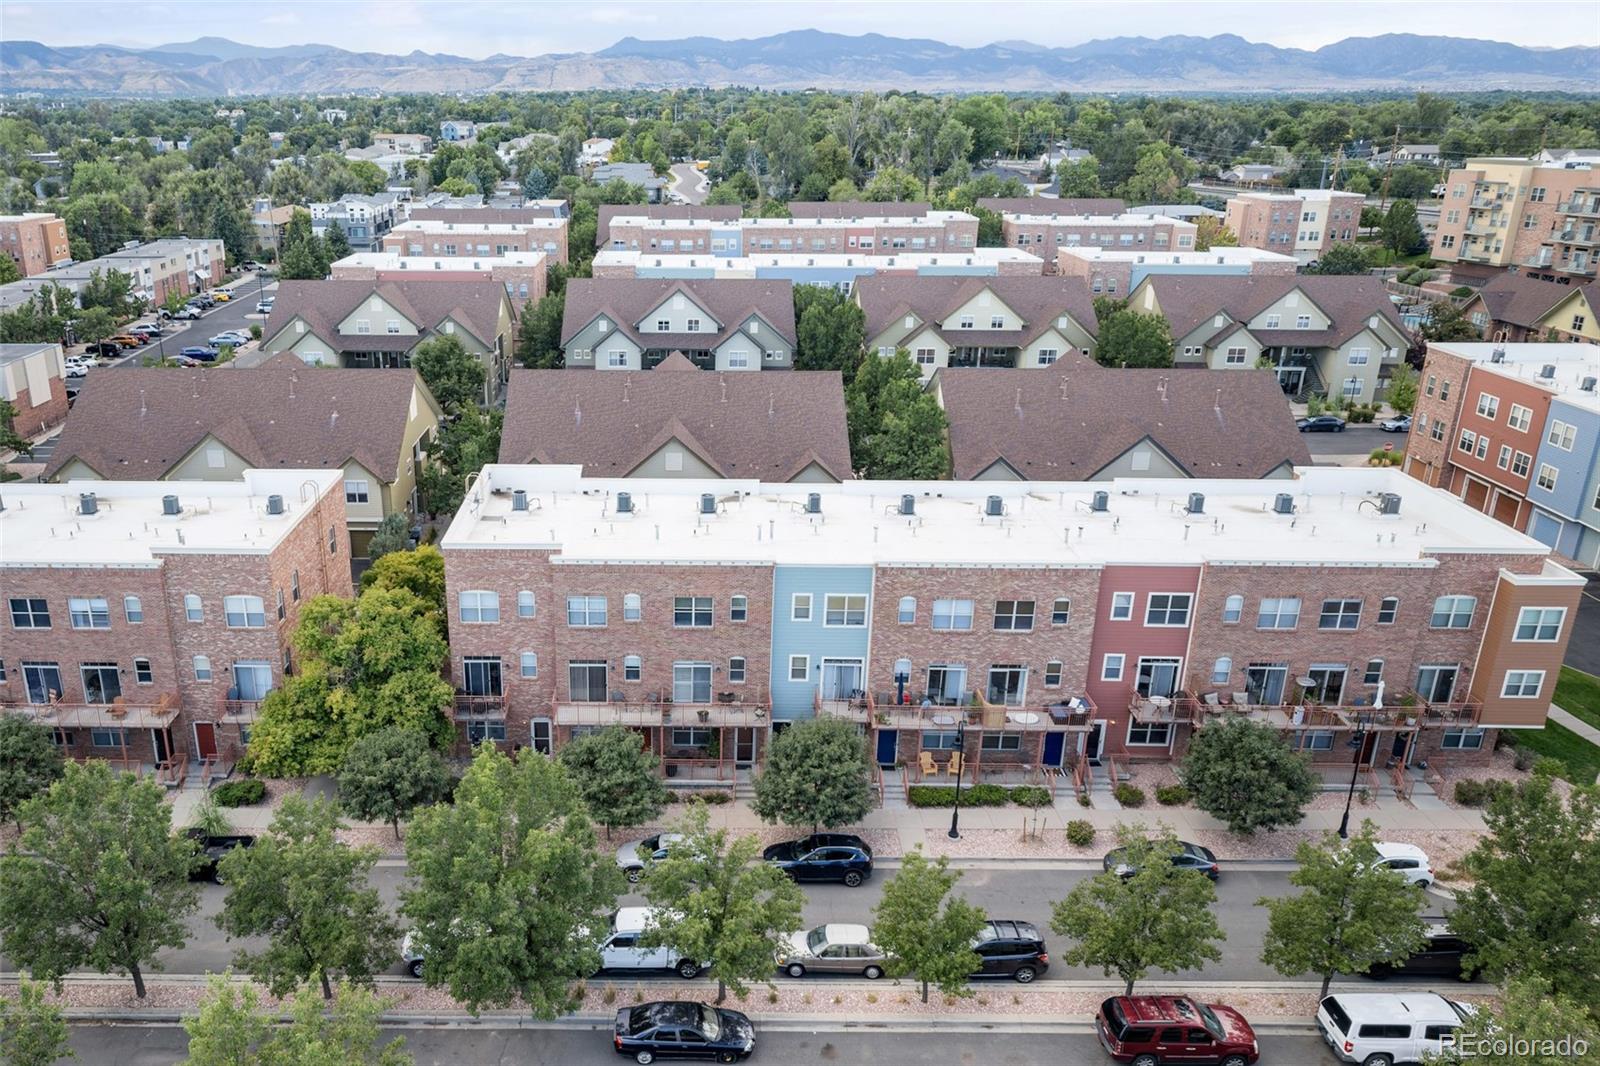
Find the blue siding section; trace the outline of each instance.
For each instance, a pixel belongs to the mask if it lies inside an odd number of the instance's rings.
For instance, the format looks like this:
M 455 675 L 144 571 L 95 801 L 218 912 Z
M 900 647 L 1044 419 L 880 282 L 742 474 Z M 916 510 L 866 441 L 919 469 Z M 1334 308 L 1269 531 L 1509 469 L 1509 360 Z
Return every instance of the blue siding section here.
M 738 257 L 743 255 L 742 236 L 742 231 L 736 228 L 724 229 L 713 228 L 710 239 L 712 243 L 707 246 L 714 250 L 711 254 L 728 257 Z M 714 242 L 720 239 L 727 242 L 722 250 L 717 250 Z
M 1534 481 L 1528 492 L 1528 499 L 1543 509 L 1566 518 L 1573 519 L 1583 517 L 1589 485 L 1597 463 L 1597 452 L 1600 448 L 1600 415 L 1573 406 L 1556 399 L 1551 404 L 1549 419 L 1563 421 L 1576 427 L 1574 446 L 1570 452 L 1549 443 L 1549 423 L 1539 428 L 1540 438 L 1534 469 L 1536 475 L 1540 464 L 1549 464 L 1558 470 L 1554 491 L 1543 489 Z
M 642 261 L 635 269 L 636 276 L 642 278 L 700 278 L 709 279 L 715 277 L 715 268 L 711 266 L 699 267 L 672 267 L 647 265 Z
M 814 695 L 819 685 L 822 658 L 860 659 L 865 666 L 869 647 L 873 574 L 872 567 L 779 566 L 774 571 L 772 672 L 773 718 L 779 720 L 811 717 L 814 710 Z M 824 596 L 829 593 L 855 593 L 868 595 L 867 626 L 858 628 L 824 627 Z M 811 621 L 791 620 L 793 595 L 808 592 L 812 598 Z M 805 682 L 789 681 L 790 656 L 808 655 L 810 678 Z
M 851 287 L 858 278 L 874 274 L 876 270 L 870 266 L 828 268 L 800 265 L 788 266 L 756 265 L 755 277 L 787 280 L 795 284 L 814 284 L 847 289 Z

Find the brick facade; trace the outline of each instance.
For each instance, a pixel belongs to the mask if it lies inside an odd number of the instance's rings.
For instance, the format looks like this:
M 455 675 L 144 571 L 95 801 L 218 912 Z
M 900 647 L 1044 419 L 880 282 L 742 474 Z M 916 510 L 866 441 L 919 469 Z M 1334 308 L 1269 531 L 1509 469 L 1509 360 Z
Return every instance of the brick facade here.
M 42 213 L 32 213 L 20 215 L 0 216 L 0 252 L 9 256 L 16 263 L 23 277 L 29 277 L 43 273 L 52 267 L 71 260 L 70 244 L 64 220 L 54 215 Z
M 11 402 L 17 410 L 12 422 L 13 431 L 25 438 L 31 438 L 65 421 L 68 413 L 68 404 L 64 380 L 58 378 L 51 381 L 50 396 L 42 403 L 36 405 L 31 392 L 28 388 L 21 388 Z

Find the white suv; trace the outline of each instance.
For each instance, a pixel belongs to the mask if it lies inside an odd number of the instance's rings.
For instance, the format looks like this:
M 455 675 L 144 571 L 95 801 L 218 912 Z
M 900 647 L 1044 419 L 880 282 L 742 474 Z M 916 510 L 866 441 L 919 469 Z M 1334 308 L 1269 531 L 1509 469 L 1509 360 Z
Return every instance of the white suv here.
M 1324 997 L 1319 1006 L 1316 1021 L 1324 1040 L 1340 1060 L 1365 1066 L 1395 1066 L 1402 1063 L 1422 1063 L 1426 1056 L 1437 1056 L 1453 1047 L 1454 1033 L 1474 1023 L 1472 1009 L 1435 993 L 1375 994 L 1339 994 Z
M 685 980 L 697 977 L 702 968 L 698 961 L 678 957 L 672 948 L 664 947 L 643 947 L 638 944 L 642 935 L 651 925 L 651 909 L 646 907 L 625 907 L 618 910 L 612 921 L 612 932 L 600 945 L 602 970 L 672 970 Z
M 1398 872 L 1407 882 L 1425 889 L 1431 885 L 1435 879 L 1428 856 L 1419 848 L 1411 844 L 1388 842 L 1376 842 L 1374 846 L 1378 855 L 1377 866 Z

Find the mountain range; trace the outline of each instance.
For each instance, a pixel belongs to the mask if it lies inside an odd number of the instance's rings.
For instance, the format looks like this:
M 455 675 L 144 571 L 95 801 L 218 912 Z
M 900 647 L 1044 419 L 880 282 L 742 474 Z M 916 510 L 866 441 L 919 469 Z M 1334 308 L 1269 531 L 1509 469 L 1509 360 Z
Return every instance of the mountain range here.
M 472 58 L 416 51 L 400 56 L 313 44 L 268 48 L 212 37 L 145 48 L 108 45 L 53 47 L 33 41 L 0 42 L 0 87 L 7 91 L 125 96 L 197 96 L 427 92 L 466 93 L 615 88 L 654 89 L 740 85 L 776 89 L 975 91 L 1309 91 L 1386 89 L 1600 91 L 1600 47 L 1532 48 L 1485 40 L 1401 34 L 1345 39 L 1312 51 L 1251 42 L 1235 35 L 1110 38 L 1067 47 L 1047 47 L 1017 40 L 969 48 L 931 40 L 801 30 L 741 41 L 701 37 L 649 41 L 629 36 L 598 52 Z

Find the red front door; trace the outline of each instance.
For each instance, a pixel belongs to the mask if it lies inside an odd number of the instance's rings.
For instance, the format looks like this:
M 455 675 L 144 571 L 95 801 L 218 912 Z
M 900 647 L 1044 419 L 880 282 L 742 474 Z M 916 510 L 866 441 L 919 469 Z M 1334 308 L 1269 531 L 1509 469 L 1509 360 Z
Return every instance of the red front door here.
M 197 753 L 200 759 L 211 759 L 217 757 L 217 749 L 214 723 L 196 722 L 194 726 Z

